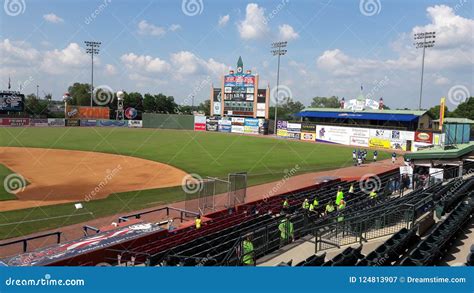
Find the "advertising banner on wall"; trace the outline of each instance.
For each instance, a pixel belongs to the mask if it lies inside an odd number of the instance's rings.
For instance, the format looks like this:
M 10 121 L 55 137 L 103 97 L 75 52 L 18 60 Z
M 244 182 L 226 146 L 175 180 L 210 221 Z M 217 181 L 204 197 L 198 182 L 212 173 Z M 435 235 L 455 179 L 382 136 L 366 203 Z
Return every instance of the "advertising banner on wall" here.
M 194 116 L 194 130 L 197 131 L 206 131 L 206 120 L 207 120 L 206 116 Z
M 369 147 L 373 147 L 390 149 L 391 147 L 391 140 L 387 138 L 371 137 L 369 140 Z
M 80 120 L 78 119 L 65 119 L 65 126 L 70 127 L 79 127 L 80 125 Z
M 288 137 L 288 131 L 285 129 L 277 129 L 277 136 L 282 137 Z
M 65 125 L 65 119 L 57 118 L 48 118 L 48 126 L 51 127 L 64 127 Z
M 369 145 L 369 139 L 368 137 L 364 137 L 352 136 L 350 138 L 350 145 L 355 146 L 368 147 Z
M 67 113 L 67 118 L 72 119 L 108 119 L 110 118 L 109 109 L 108 107 L 96 107 L 78 106 L 74 106 L 68 105 L 67 108 L 66 115 Z
M 48 125 L 48 119 L 44 118 L 46 119 L 30 119 L 30 126 L 37 127 L 47 127 Z
M 232 120 L 232 125 L 235 125 L 244 126 L 245 122 L 245 118 L 241 117 L 232 117 L 231 122 Z
M 421 142 L 431 144 L 433 143 L 433 133 L 429 132 L 417 131 L 415 133 L 415 142 Z
M 392 137 L 392 130 L 380 129 L 370 129 L 369 131 L 369 135 L 372 139 L 372 137 L 380 138 L 391 139 Z
M 223 132 L 231 133 L 231 127 L 232 123 L 230 118 L 228 117 L 224 117 L 218 121 L 218 131 Z
M 316 140 L 318 141 L 329 142 L 333 143 L 349 145 L 350 139 L 350 128 L 343 127 L 327 126 L 322 126 L 318 125 L 316 129 Z
M 97 120 L 81 119 L 80 122 L 80 126 L 83 127 L 93 127 L 97 126 Z
M 127 127 L 128 125 L 128 121 L 124 120 L 97 120 L 97 126 L 102 127 Z
M 242 125 L 232 125 L 231 128 L 231 132 L 234 133 L 244 133 L 244 126 Z
M 316 125 L 314 124 L 306 123 L 302 123 L 301 126 L 301 130 L 300 139 L 306 141 L 315 141 L 316 139 Z
M 30 119 L 28 118 L 5 118 L 1 119 L 1 124 L 2 126 L 17 127 L 22 127 L 29 126 L 30 124 Z
M 281 120 L 277 121 L 277 129 L 285 129 L 286 131 L 287 127 L 287 121 L 279 121 Z
M 301 134 L 301 124 L 299 123 L 287 123 L 287 138 L 296 139 L 298 139 L 299 141 Z
M 209 131 L 218 131 L 219 120 L 218 117 L 210 117 L 206 119 L 206 130 Z
M 128 127 L 133 128 L 142 128 L 143 126 L 142 120 L 129 120 L 128 123 Z

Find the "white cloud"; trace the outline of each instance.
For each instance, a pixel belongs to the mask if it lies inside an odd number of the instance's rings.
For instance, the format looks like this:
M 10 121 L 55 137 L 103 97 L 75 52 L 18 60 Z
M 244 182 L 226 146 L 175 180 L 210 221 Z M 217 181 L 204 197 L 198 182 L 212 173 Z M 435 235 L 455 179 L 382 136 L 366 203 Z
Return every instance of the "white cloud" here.
M 47 51 L 43 54 L 43 58 L 41 64 L 41 68 L 44 72 L 52 74 L 59 74 L 67 72 L 71 70 L 71 69 L 84 68 L 89 65 L 90 57 L 77 43 L 70 43 L 67 47 L 61 50 L 56 49 L 51 51 Z M 95 59 L 97 64 L 101 64 L 99 59 Z
M 134 71 L 148 73 L 160 73 L 165 72 L 170 69 L 169 63 L 159 58 L 154 58 L 150 56 L 141 55 L 137 55 L 133 53 L 129 53 L 121 56 L 121 60 L 127 69 Z
M 53 13 L 51 13 L 43 15 L 43 19 L 51 23 L 55 23 L 55 24 L 64 22 L 64 20 L 60 17 Z
M 12 41 L 8 39 L 4 39 L 0 44 L 0 64 L 15 64 L 19 66 L 25 66 L 29 63 L 37 61 L 40 54 L 37 50 L 31 47 L 28 43 Z
M 173 65 L 175 77 L 179 79 L 186 75 L 201 74 L 211 74 L 215 76 L 225 73 L 227 67 L 222 63 L 218 62 L 211 58 L 207 60 L 202 59 L 198 57 L 193 53 L 188 51 L 181 51 L 171 55 L 171 62 Z
M 256 39 L 264 36 L 269 30 L 267 24 L 264 22 L 265 18 L 264 12 L 264 8 L 257 6 L 259 4 L 251 3 L 246 6 L 246 15 L 245 19 L 238 24 L 238 30 L 241 38 L 246 39 Z
M 219 18 L 218 24 L 221 28 L 222 27 L 226 26 L 229 20 L 230 20 L 230 16 L 228 15 L 224 15 Z
M 170 31 L 174 32 L 181 29 L 181 26 L 178 24 L 172 24 L 171 26 L 170 24 L 169 31 Z
M 139 22 L 138 27 L 138 33 L 142 35 L 146 35 L 157 36 L 159 37 L 165 35 L 166 31 L 167 30 L 163 27 L 156 26 L 147 22 L 146 20 L 143 20 Z
M 117 70 L 115 66 L 111 64 L 106 64 L 105 69 L 105 73 L 110 76 L 112 76 L 117 74 Z
M 284 25 L 279 26 L 279 36 L 281 40 L 286 41 L 297 39 L 299 36 L 299 35 L 293 28 L 293 27 L 287 24 L 282 24 Z

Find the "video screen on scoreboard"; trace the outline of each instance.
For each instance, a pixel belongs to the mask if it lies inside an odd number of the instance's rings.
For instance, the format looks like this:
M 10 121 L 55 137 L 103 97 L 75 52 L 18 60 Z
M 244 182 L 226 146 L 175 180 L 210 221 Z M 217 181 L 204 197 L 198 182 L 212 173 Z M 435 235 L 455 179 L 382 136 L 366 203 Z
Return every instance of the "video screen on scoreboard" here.
M 24 95 L 17 92 L 2 91 L 1 93 L 0 91 L 0 111 L 3 112 L 10 112 L 14 111 L 15 112 L 19 112 L 24 111 L 24 99 L 25 99 Z
M 224 100 L 233 101 L 254 101 L 255 85 L 255 76 L 250 74 L 231 74 L 224 77 Z

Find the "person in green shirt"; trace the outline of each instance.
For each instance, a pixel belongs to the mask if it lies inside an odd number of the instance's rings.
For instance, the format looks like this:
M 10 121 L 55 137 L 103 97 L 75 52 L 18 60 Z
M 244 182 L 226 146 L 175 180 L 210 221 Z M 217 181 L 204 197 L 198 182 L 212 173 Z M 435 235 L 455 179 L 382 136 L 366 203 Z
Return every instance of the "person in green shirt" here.
M 339 205 L 341 200 L 345 199 L 344 198 L 344 194 L 342 190 L 342 187 L 340 186 L 339 185 L 338 190 L 336 197 L 336 202 L 335 200 L 336 205 Z
M 280 232 L 280 247 L 284 246 L 285 245 L 292 241 L 294 236 L 293 223 L 290 221 L 288 216 L 287 216 L 283 219 L 282 219 L 278 227 L 278 228 Z
M 254 254 L 254 248 L 253 244 L 251 240 L 251 236 L 250 235 L 243 241 L 242 246 L 243 250 L 242 248 L 243 253 L 242 260 L 243 265 L 248 266 L 253 266 L 255 265 Z

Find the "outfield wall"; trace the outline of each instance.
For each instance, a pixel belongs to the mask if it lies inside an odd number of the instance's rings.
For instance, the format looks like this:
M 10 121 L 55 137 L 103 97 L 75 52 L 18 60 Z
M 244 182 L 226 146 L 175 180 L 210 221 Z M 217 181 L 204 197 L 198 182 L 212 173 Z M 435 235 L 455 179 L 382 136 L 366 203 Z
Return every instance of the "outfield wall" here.
M 74 119 L 52 118 L 37 119 L 33 118 L 2 118 L 0 121 L 0 127 L 66 127 L 119 127 L 142 128 L 142 120 L 123 120 L 121 121 L 105 119 Z
M 163 114 L 149 113 L 143 113 L 142 115 L 143 127 L 146 128 L 174 129 L 194 130 L 194 115 Z
M 341 126 L 319 125 L 304 122 L 300 123 L 293 123 L 286 121 L 277 121 L 277 136 L 282 138 L 309 141 L 315 141 L 353 146 L 356 147 L 371 147 L 395 150 L 416 151 L 421 148 L 433 145 L 441 145 L 444 140 L 444 135 L 440 133 L 421 131 L 408 131 L 370 128 L 347 127 Z

